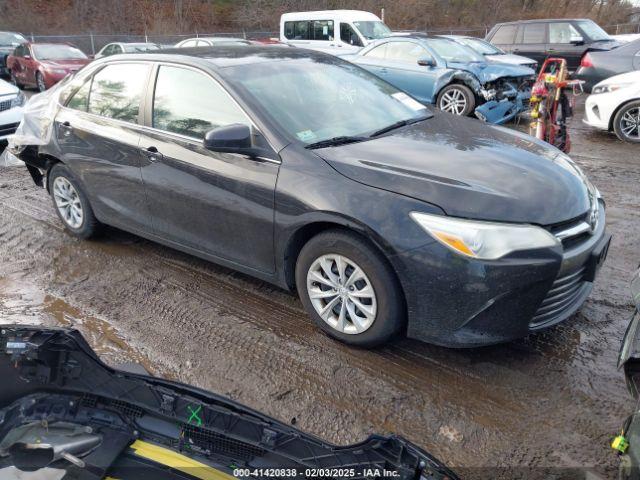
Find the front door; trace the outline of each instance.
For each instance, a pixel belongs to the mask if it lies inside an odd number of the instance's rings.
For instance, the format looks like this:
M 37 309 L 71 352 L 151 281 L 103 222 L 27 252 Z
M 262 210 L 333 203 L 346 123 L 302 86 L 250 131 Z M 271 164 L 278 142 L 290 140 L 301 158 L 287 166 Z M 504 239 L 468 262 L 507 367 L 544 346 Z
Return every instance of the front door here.
M 151 224 L 140 171 L 141 155 L 139 149 L 140 134 L 139 115 L 141 101 L 151 68 L 151 64 L 137 63 L 118 63 L 108 65 L 87 79 L 56 116 L 54 133 L 62 155 L 61 160 L 68 165 L 84 186 L 97 217 L 100 221 L 128 230 L 151 233 Z
M 511 53 L 534 59 L 541 65 L 548 56 L 546 40 L 547 35 L 546 28 L 546 23 L 539 22 L 533 23 L 523 23 L 519 27 L 516 39 L 516 43 L 513 47 Z
M 566 58 L 569 71 L 574 71 L 579 67 L 582 56 L 585 50 L 584 39 L 579 31 L 569 22 L 553 22 L 549 24 L 549 36 L 548 51 L 550 56 Z
M 140 147 L 145 154 L 142 167 L 142 177 L 145 185 L 155 233 L 166 240 L 253 269 L 269 273 L 274 272 L 273 229 L 275 187 L 279 168 L 279 159 L 275 152 L 271 158 L 251 158 L 244 155 L 214 152 L 203 147 L 204 134 L 213 128 L 236 123 L 251 125 L 254 130 L 254 143 L 264 142 L 264 137 L 253 127 L 250 119 L 217 81 L 202 71 L 180 66 L 160 65 L 157 70 L 149 126 L 143 134 Z

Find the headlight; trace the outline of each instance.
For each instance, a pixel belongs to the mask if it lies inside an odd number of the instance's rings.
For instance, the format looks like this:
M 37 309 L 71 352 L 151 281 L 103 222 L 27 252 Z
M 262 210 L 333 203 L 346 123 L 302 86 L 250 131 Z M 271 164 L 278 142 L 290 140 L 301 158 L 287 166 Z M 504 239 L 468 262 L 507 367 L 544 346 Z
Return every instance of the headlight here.
M 23 92 L 19 92 L 17 96 L 11 100 L 11 104 L 10 108 L 20 107 L 20 106 L 24 105 L 25 101 L 26 101 L 26 97 Z
M 619 89 L 627 87 L 633 84 L 630 83 L 620 83 L 616 84 L 612 84 L 596 85 L 592 90 L 592 94 L 596 94 L 607 93 L 615 91 Z
M 559 245 L 558 239 L 550 233 L 542 228 L 531 225 L 508 224 L 467 220 L 417 212 L 411 212 L 410 216 L 415 221 L 428 233 L 435 239 L 452 250 L 469 257 L 487 260 L 495 260 L 515 251 L 551 247 Z

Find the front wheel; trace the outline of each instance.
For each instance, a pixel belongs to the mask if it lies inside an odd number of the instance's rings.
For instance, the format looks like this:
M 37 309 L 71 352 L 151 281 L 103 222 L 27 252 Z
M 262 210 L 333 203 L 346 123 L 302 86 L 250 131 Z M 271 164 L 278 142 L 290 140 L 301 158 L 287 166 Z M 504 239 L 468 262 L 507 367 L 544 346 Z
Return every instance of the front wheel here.
M 467 86 L 460 84 L 450 84 L 443 88 L 438 95 L 436 104 L 439 109 L 446 112 L 461 116 L 468 116 L 475 110 L 475 97 L 472 91 Z
M 635 143 L 640 143 L 640 101 L 633 101 L 622 107 L 616 114 L 613 121 L 613 125 L 615 133 L 620 140 Z
M 329 335 L 345 343 L 365 347 L 374 347 L 387 342 L 401 330 L 405 322 L 403 295 L 394 273 L 381 254 L 358 235 L 340 230 L 332 230 L 320 234 L 310 240 L 301 250 L 296 267 L 296 283 L 299 295 L 306 310 L 318 326 Z
M 44 78 L 41 72 L 37 72 L 36 75 L 36 81 L 37 87 L 40 92 L 44 92 L 46 89 L 46 85 L 44 79 Z

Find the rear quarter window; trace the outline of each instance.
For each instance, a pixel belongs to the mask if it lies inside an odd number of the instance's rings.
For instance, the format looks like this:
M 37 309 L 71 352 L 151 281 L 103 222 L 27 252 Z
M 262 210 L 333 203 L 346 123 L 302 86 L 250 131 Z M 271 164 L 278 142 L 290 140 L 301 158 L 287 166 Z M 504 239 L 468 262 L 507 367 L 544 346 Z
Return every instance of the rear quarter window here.
M 498 28 L 491 39 L 491 43 L 496 44 L 513 44 L 517 27 L 516 25 L 504 25 Z

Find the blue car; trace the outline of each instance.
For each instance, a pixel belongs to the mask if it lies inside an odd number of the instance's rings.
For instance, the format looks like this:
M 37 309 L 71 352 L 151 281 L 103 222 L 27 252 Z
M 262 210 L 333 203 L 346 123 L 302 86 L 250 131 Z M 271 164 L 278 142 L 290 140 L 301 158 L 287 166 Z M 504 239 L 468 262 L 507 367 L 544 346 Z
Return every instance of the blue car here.
M 422 103 L 435 105 L 442 110 L 457 115 L 467 116 L 474 113 L 479 118 L 490 123 L 501 124 L 510 120 L 523 110 L 525 102 L 530 96 L 530 90 L 535 74 L 534 70 L 523 66 L 489 63 L 475 51 L 450 39 L 416 34 L 404 36 L 389 37 L 370 44 L 349 59 L 411 95 Z

